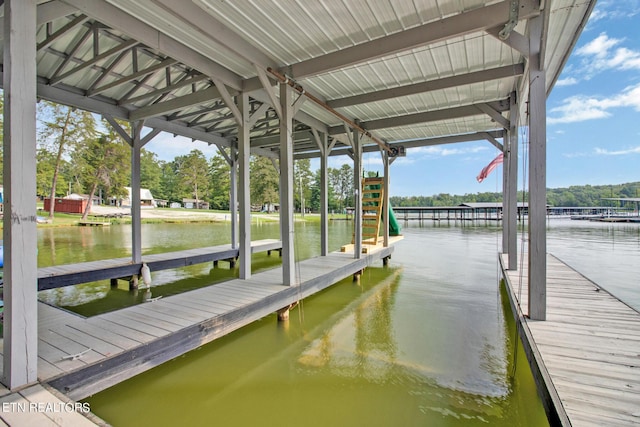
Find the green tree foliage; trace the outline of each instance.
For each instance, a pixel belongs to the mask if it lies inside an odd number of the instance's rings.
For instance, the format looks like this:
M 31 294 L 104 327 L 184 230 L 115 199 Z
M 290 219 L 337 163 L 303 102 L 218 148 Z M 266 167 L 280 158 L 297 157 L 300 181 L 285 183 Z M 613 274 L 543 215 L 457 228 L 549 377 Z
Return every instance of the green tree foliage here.
M 209 180 L 208 173 L 209 169 L 207 161 L 204 155 L 200 150 L 194 149 L 188 155 L 176 157 L 174 161 L 177 167 L 176 171 L 182 185 L 182 190 L 184 198 L 193 198 L 197 200 L 203 200 L 207 198 L 209 187 Z
M 265 157 L 258 157 L 252 156 L 250 163 L 250 187 L 252 204 L 253 203 L 262 205 L 266 203 L 279 203 L 279 173 L 274 167 L 270 159 Z
M 181 202 L 182 196 L 180 181 L 177 171 L 177 166 L 175 161 L 169 162 L 160 162 L 161 171 L 160 182 L 160 188 L 155 193 L 151 193 L 157 198 L 166 200 L 170 202 Z
M 319 212 L 321 207 L 321 176 L 319 168 L 313 175 L 313 181 L 311 185 L 311 193 L 309 201 L 309 208 L 314 212 Z M 335 196 L 333 188 L 331 185 L 328 185 L 328 208 L 329 212 L 336 212 L 339 208 L 338 203 Z
M 141 188 L 148 188 L 154 196 L 161 191 L 162 166 L 158 160 L 156 154 L 147 150 L 141 149 L 141 163 L 140 161 L 141 173 L 140 182 Z
M 91 201 L 99 186 L 103 189 L 105 195 L 123 196 L 127 193 L 124 188 L 128 181 L 126 172 L 130 167 L 130 148 L 114 131 L 102 135 L 79 146 L 71 157 L 78 172 L 79 179 L 88 195 Z M 90 210 L 90 202 L 82 215 L 85 220 Z
M 52 188 L 51 188 L 54 172 L 56 165 L 56 154 L 43 147 L 38 147 L 36 155 L 37 167 L 36 184 L 37 196 L 50 197 Z M 67 178 L 64 173 L 61 173 L 57 180 L 57 187 L 54 197 L 58 197 L 66 195 L 68 184 Z M 67 160 L 62 159 L 59 165 L 60 171 L 64 170 L 66 171 L 69 169 Z
M 52 172 L 50 170 L 51 182 L 49 196 L 52 200 L 56 196 L 58 179 L 61 165 L 64 156 L 75 149 L 81 144 L 96 138 L 95 119 L 92 113 L 69 107 L 44 101 L 38 105 L 38 114 L 43 124 L 38 136 L 40 145 L 55 155 Z M 50 204 L 49 218 L 53 219 L 54 203 Z
M 230 167 L 226 159 L 219 154 L 216 154 L 211 158 L 209 166 L 210 186 L 211 189 L 209 199 L 210 205 L 212 209 L 223 210 L 229 210 L 230 184 Z
M 348 206 L 353 206 L 354 181 L 353 168 L 347 164 L 343 164 L 340 169 L 332 168 L 328 168 L 328 177 L 329 183 L 332 188 L 335 195 L 335 200 L 337 203 L 339 211 Z
M 309 200 L 311 197 L 311 183 L 313 179 L 313 174 L 311 171 L 311 166 L 310 159 L 302 159 L 294 161 L 294 204 L 297 210 L 301 211 L 303 202 L 306 210 L 308 208 Z

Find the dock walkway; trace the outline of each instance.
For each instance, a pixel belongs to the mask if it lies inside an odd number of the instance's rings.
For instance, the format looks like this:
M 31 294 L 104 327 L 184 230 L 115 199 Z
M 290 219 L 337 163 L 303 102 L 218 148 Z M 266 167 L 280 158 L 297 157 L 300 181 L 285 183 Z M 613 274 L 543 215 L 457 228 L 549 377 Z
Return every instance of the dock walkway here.
M 355 260 L 352 253 L 333 252 L 327 256 L 314 258 L 299 262 L 296 266 L 296 278 L 301 285 L 285 287 L 282 283 L 282 269 L 277 268 L 258 273 L 245 280 L 237 279 L 88 318 L 83 317 L 39 302 L 38 378 L 41 383 L 50 385 L 71 399 L 78 400 L 102 390 L 225 335 L 241 327 L 290 305 L 359 272 L 378 260 L 390 258 L 394 248 L 390 247 L 372 250 Z
M 506 257 L 502 256 L 500 260 L 514 315 L 519 325 L 519 332 L 546 409 L 552 425 L 576 426 L 636 426 L 640 424 L 640 313 L 627 305 L 552 255 L 547 255 L 547 321 L 532 321 L 527 316 L 527 280 L 526 261 L 524 272 L 506 270 Z
M 143 263 L 147 264 L 152 272 L 160 270 L 182 267 L 207 262 L 216 262 L 221 260 L 234 259 L 238 256 L 239 252 L 238 248 L 232 248 L 230 244 L 199 248 L 142 256 L 142 263 L 133 263 L 131 258 L 120 258 L 38 268 L 38 287 L 39 291 L 95 281 L 123 278 L 139 274 Z M 280 240 L 274 239 L 252 241 L 251 248 L 252 253 L 267 252 L 275 250 L 281 250 L 282 244 Z

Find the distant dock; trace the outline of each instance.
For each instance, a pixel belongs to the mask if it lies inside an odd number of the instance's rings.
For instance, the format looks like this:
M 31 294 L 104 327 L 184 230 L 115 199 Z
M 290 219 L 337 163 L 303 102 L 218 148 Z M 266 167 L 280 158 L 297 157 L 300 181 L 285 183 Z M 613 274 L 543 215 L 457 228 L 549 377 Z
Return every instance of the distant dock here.
M 574 426 L 636 426 L 640 424 L 640 313 L 613 296 L 552 255 L 547 255 L 547 321 L 531 321 L 527 315 L 527 271 L 506 271 L 506 256 L 501 256 L 500 261 L 514 316 L 518 324 L 521 339 L 551 425 Z

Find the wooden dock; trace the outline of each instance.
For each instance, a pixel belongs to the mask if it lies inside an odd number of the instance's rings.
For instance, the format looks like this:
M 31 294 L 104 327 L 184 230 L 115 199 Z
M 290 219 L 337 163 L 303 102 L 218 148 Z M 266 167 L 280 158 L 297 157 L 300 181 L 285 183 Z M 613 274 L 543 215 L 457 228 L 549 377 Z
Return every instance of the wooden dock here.
M 282 286 L 282 269 L 277 268 L 255 274 L 248 280 L 236 279 L 131 307 L 87 318 L 39 302 L 38 325 L 38 379 L 60 391 L 73 400 L 78 400 L 93 394 L 216 339 L 265 316 L 273 313 L 359 272 L 379 260 L 387 260 L 393 252 L 393 246 L 370 251 L 359 259 L 353 259 L 353 253 L 334 252 L 325 257 L 316 257 L 296 264 L 298 286 Z
M 0 425 L 21 427 L 28 426 L 60 426 L 89 427 L 107 424 L 89 411 L 89 407 L 85 404 L 74 402 L 61 396 L 54 390 L 37 384 L 11 394 L 6 388 L 0 385 Z
M 567 426 L 636 426 L 640 424 L 640 313 L 627 305 L 552 255 L 547 255 L 547 321 L 533 321 L 527 318 L 527 280 L 526 261 L 524 272 L 504 270 L 508 264 L 503 256 L 500 261 L 514 315 L 517 321 L 521 338 L 551 424 Z
M 160 270 L 182 267 L 202 263 L 233 259 L 238 257 L 239 250 L 231 247 L 230 243 L 223 245 L 148 255 L 143 256 L 141 263 L 133 263 L 130 258 L 120 258 L 81 263 L 60 265 L 38 269 L 38 287 L 39 291 L 95 281 L 123 278 L 139 274 L 143 263 L 147 264 L 152 272 Z M 282 244 L 280 240 L 274 239 L 265 239 L 252 242 L 251 247 L 252 253 L 269 252 L 282 249 Z

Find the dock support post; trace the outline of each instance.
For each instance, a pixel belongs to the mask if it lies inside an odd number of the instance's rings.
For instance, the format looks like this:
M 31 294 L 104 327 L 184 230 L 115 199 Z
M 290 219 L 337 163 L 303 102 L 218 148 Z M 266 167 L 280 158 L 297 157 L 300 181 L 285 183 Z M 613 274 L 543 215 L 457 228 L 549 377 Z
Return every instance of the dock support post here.
M 4 40 L 4 71 L 3 75 L 4 101 L 4 168 L 3 172 L 5 195 L 3 224 L 4 254 L 4 324 L 3 383 L 12 390 L 37 381 L 38 352 L 37 265 L 36 207 L 34 203 L 36 196 L 36 0 L 4 0 Z
M 139 279 L 138 275 L 132 275 L 129 282 L 129 290 L 132 291 L 137 290 L 139 287 Z
M 231 219 L 231 248 L 238 248 L 238 214 L 237 195 L 238 185 L 237 181 L 238 169 L 237 165 L 238 161 L 238 151 L 234 142 L 230 150 L 230 197 L 229 204 Z
M 111 278 L 110 281 L 110 285 L 111 289 L 114 289 L 118 287 L 118 279 L 116 278 Z
M 517 103 L 517 95 L 514 91 L 510 97 L 510 125 L 507 131 L 507 140 L 503 145 L 509 149 L 505 156 L 506 162 L 503 171 L 506 175 L 503 198 L 506 202 L 503 209 L 503 253 L 508 253 L 508 270 L 517 270 L 517 259 L 518 255 L 517 240 L 517 212 L 518 208 L 517 203 L 518 145 L 518 133 L 519 111 Z
M 292 139 L 293 127 L 292 88 L 286 83 L 280 83 L 280 90 L 281 113 L 280 122 L 280 177 L 281 207 L 280 211 L 282 240 L 282 248 L 283 258 L 282 262 L 283 282 L 284 286 L 290 286 L 295 284 L 294 232 L 293 211 L 294 207 L 293 202 L 293 141 Z
M 320 203 L 321 225 L 321 256 L 327 256 L 329 252 L 328 247 L 328 163 L 327 159 L 331 149 L 328 145 L 328 138 L 326 133 L 319 133 L 314 129 L 312 129 L 313 136 L 320 151 Z
M 383 247 L 389 247 L 389 231 L 390 225 L 389 221 L 390 213 L 389 191 L 390 177 L 389 175 L 390 171 L 390 163 L 389 152 L 386 150 L 381 150 L 382 157 L 384 168 L 384 181 L 383 188 L 384 186 L 383 199 L 383 222 L 384 226 L 383 235 Z M 385 259 L 384 265 L 386 265 L 386 257 Z M 422 211 L 421 213 L 421 222 L 422 220 Z
M 528 272 L 529 294 L 529 317 L 534 320 L 546 320 L 546 184 L 546 74 L 541 60 L 542 48 L 542 36 L 545 14 L 541 12 L 539 16 L 530 20 L 529 90 L 529 127 L 530 131 L 529 152 L 529 268 Z
M 286 321 L 288 321 L 290 316 L 290 310 L 296 306 L 297 306 L 298 302 L 295 302 L 277 311 L 277 318 L 279 322 Z
M 354 242 L 354 258 L 360 259 L 362 255 L 362 172 L 362 147 L 359 130 L 353 129 L 354 161 L 354 197 L 355 201 L 354 220 L 355 235 Z
M 243 92 L 237 96 L 238 102 L 238 107 L 244 120 L 238 124 L 238 149 L 239 171 L 239 267 L 239 279 L 249 279 L 251 276 L 251 228 L 250 205 L 250 183 L 249 179 L 250 163 L 250 124 L 246 121 L 249 117 L 249 101 L 248 94 Z
M 137 263 L 142 262 L 141 235 L 141 197 L 140 193 L 141 183 L 141 165 L 140 161 L 142 144 L 141 141 L 141 132 L 143 125 L 142 121 L 132 122 L 131 165 L 131 207 L 132 229 L 132 262 Z

